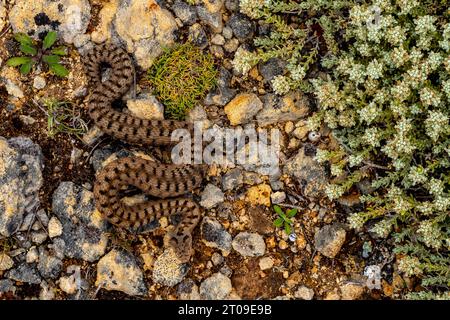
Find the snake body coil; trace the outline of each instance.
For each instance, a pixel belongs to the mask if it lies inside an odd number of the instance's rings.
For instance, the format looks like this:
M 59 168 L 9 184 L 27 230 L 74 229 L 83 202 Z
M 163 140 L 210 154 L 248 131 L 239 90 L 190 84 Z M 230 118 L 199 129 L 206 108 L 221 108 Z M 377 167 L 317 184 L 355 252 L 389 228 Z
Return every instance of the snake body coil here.
M 138 230 L 163 216 L 180 215 L 181 219 L 175 229 L 167 234 L 164 240 L 165 245 L 173 247 L 180 260 L 184 262 L 188 261 L 192 252 L 192 231 L 199 222 L 201 215 L 201 210 L 197 203 L 191 199 L 181 196 L 200 186 L 203 178 L 203 166 L 163 164 L 137 157 L 125 157 L 112 162 L 107 165 L 98 173 L 94 187 L 94 194 L 97 209 L 113 224 L 128 229 Z M 145 120 L 113 109 L 111 105 L 115 100 L 123 96 L 129 89 L 133 80 L 133 65 L 129 55 L 126 51 L 111 44 L 96 45 L 86 56 L 85 61 L 86 72 L 93 88 L 89 101 L 89 114 L 97 126 L 105 133 L 123 141 L 133 144 L 164 146 L 173 144 L 170 137 L 173 130 L 178 129 L 186 129 L 193 132 L 193 124 L 183 121 L 161 120 Z M 141 203 L 134 205 L 126 205 L 121 199 L 122 192 L 129 186 L 134 186 L 147 194 L 161 199 Z M 101 71 L 104 64 L 112 68 L 108 80 L 101 82 Z

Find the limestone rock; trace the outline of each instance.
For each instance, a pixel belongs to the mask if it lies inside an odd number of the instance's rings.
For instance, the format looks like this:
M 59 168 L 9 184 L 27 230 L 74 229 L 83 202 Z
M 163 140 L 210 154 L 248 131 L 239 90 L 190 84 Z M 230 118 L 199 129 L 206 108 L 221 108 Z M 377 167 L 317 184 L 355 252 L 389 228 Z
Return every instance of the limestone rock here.
M 135 259 L 131 254 L 113 249 L 106 255 L 100 259 L 97 265 L 97 277 L 95 285 L 100 286 L 108 290 L 116 290 L 121 291 L 129 295 L 145 295 L 147 291 L 144 281 L 143 274 L 141 270 L 138 266 Z
M 243 93 L 238 95 L 225 106 L 224 110 L 229 120 L 231 125 L 235 125 L 244 124 L 248 122 L 263 108 L 263 104 L 256 94 L 250 93 Z
M 91 8 L 88 0 L 36 0 L 32 1 L 26 0 L 17 0 L 16 3 L 9 13 L 9 18 L 12 28 L 15 33 L 20 32 L 26 33 L 35 38 L 42 37 L 42 33 L 52 30 L 57 30 L 61 38 L 68 43 L 73 43 L 75 37 L 86 32 L 91 16 Z
M 7 237 L 16 231 L 21 225 L 23 220 L 24 214 L 34 212 L 37 208 L 39 204 L 39 199 L 38 192 L 42 185 L 43 181 L 42 177 L 43 161 L 43 156 L 40 147 L 27 138 L 19 137 L 6 140 L 0 136 L 0 234 Z

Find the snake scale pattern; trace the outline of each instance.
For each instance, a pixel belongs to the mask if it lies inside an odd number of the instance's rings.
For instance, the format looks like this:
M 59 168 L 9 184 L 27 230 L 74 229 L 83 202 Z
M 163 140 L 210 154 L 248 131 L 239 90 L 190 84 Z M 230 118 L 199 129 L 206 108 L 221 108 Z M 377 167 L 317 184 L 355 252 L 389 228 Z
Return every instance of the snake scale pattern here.
M 164 164 L 158 163 L 138 157 L 126 157 L 114 161 L 105 166 L 97 175 L 94 187 L 94 195 L 97 209 L 114 225 L 138 232 L 154 221 L 164 216 L 178 216 L 180 221 L 173 230 L 167 233 L 164 239 L 164 245 L 172 247 L 179 258 L 183 262 L 187 262 L 192 254 L 192 232 L 201 218 L 201 209 L 193 199 L 182 196 L 200 186 L 205 171 L 205 166 Z M 123 96 L 132 85 L 134 68 L 131 58 L 125 50 L 111 44 L 96 45 L 85 57 L 84 64 L 92 89 L 88 104 L 89 108 L 89 115 L 98 127 L 105 133 L 117 139 L 133 144 L 159 146 L 168 146 L 173 145 L 170 137 L 173 130 L 181 128 L 193 131 L 193 124 L 183 121 L 161 120 L 145 120 L 114 109 L 112 103 Z M 134 186 L 146 194 L 160 199 L 148 201 L 133 205 L 126 205 L 120 197 L 129 186 Z M 102 82 L 101 77 L 102 69 L 106 66 L 111 67 L 109 78 Z

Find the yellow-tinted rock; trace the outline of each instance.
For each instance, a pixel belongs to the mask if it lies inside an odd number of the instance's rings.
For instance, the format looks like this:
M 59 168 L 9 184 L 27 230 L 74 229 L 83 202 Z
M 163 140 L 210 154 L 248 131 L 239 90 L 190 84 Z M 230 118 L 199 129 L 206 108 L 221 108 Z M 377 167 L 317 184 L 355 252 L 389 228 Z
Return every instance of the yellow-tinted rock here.
M 271 203 L 270 200 L 271 191 L 271 187 L 269 185 L 265 184 L 259 184 L 261 185 L 254 186 L 248 189 L 246 198 L 249 203 L 253 205 L 264 205 L 269 207 Z
M 246 123 L 250 120 L 262 109 L 263 105 L 260 99 L 253 93 L 249 94 L 244 93 L 238 95 L 225 106 L 224 110 L 232 126 Z

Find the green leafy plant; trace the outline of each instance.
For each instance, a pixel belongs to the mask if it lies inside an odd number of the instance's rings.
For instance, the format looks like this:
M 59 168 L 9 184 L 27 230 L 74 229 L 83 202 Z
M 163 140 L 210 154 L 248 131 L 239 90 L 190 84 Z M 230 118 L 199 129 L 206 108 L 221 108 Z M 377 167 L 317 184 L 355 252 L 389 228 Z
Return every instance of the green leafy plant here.
M 273 58 L 280 58 L 286 62 L 286 67 L 283 74 L 275 76 L 271 82 L 274 92 L 278 94 L 285 94 L 290 90 L 299 88 L 305 91 L 310 91 L 311 87 L 306 79 L 310 68 L 317 62 L 324 42 L 329 53 L 338 53 L 338 45 L 334 35 L 345 27 L 344 11 L 353 1 L 329 0 L 320 0 L 290 1 L 282 0 L 277 1 L 255 0 L 241 0 L 240 5 L 240 11 L 249 17 L 257 20 L 270 28 L 268 34 L 254 39 L 255 50 L 248 51 L 242 47 L 238 49 L 232 62 L 235 70 L 240 73 L 246 74 L 251 68 L 259 63 L 263 63 Z
M 390 239 L 394 246 L 399 271 L 406 276 L 420 277 L 423 291 L 406 294 L 411 298 L 449 298 L 450 276 L 450 20 L 448 1 L 408 0 L 330 1 L 326 0 L 285 1 L 241 0 L 241 12 L 270 27 L 269 36 L 255 39 L 255 51 L 238 50 L 233 61 L 236 70 L 244 73 L 258 63 L 277 56 L 286 62 L 285 72 L 272 80 L 273 92 L 281 95 L 293 89 L 311 92 L 316 96 L 317 110 L 308 120 L 309 130 L 330 129 L 333 150 L 317 149 L 315 160 L 329 164 L 332 178 L 326 189 L 326 196 L 333 201 L 348 193 L 361 192 L 360 201 L 364 209 L 348 215 L 348 224 L 357 231 L 370 231 L 374 237 Z M 320 56 L 314 55 L 315 47 L 310 45 L 318 22 L 328 50 Z M 307 80 L 304 74 L 312 65 L 321 73 L 317 78 Z M 371 181 L 371 188 L 361 188 L 361 180 Z
M 79 109 L 75 107 L 75 105 L 67 101 L 59 101 L 55 99 L 46 99 L 43 103 L 43 107 L 37 104 L 42 111 L 47 115 L 47 130 L 48 136 L 53 137 L 60 133 L 74 135 L 79 138 L 89 129 L 86 123 L 81 117 Z
M 398 0 L 394 1 L 375 0 L 354 6 L 350 11 L 348 27 L 345 33 L 348 49 L 321 61 L 330 72 L 326 77 L 312 80 L 319 107 L 317 112 L 309 119 L 309 128 L 314 131 L 324 124 L 333 130 L 333 137 L 340 145 L 340 150 L 332 152 L 328 150 L 317 150 L 316 161 L 329 162 L 334 180 L 327 186 L 326 193 L 330 199 L 338 199 L 353 188 L 363 177 L 371 178 L 374 191 L 359 198 L 365 207 L 364 211 L 352 213 L 348 218 L 349 225 L 358 231 L 367 228 L 380 238 L 394 237 L 400 271 L 407 276 L 419 276 L 422 280 L 422 286 L 431 292 L 447 291 L 450 284 L 450 258 L 448 254 L 450 247 L 450 75 L 450 22 L 447 5 L 438 2 Z M 370 19 L 374 14 L 374 8 L 379 8 L 375 23 Z
M 280 206 L 276 205 L 273 206 L 275 212 L 278 214 L 278 217 L 273 223 L 274 226 L 279 228 L 284 227 L 284 230 L 287 235 L 290 235 L 292 232 L 292 227 L 293 223 L 291 219 L 292 218 L 297 214 L 297 209 L 290 209 L 285 212 L 282 210 Z
M 148 72 L 148 80 L 153 87 L 156 95 L 165 106 L 165 112 L 167 117 L 179 120 L 183 119 L 188 111 L 194 107 L 196 103 L 206 95 L 209 90 L 213 88 L 216 83 L 217 71 L 215 67 L 213 57 L 208 53 L 204 53 L 198 48 L 189 43 L 185 43 L 172 49 L 165 49 L 163 55 L 159 58 Z
M 57 39 L 57 33 L 54 31 L 49 31 L 42 42 L 42 46 L 39 46 L 27 35 L 23 33 L 18 33 L 14 35 L 14 39 L 20 44 L 20 51 L 26 55 L 24 56 L 14 57 L 7 60 L 7 66 L 20 67 L 20 72 L 25 75 L 29 73 L 32 70 L 33 66 L 42 62 L 48 65 L 50 71 L 54 74 L 60 77 L 64 77 L 68 75 L 69 71 L 64 66 L 60 64 L 61 57 L 66 55 L 67 53 L 66 47 L 63 46 L 52 48 Z

